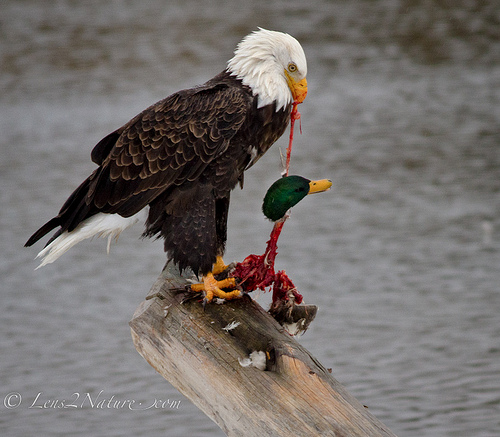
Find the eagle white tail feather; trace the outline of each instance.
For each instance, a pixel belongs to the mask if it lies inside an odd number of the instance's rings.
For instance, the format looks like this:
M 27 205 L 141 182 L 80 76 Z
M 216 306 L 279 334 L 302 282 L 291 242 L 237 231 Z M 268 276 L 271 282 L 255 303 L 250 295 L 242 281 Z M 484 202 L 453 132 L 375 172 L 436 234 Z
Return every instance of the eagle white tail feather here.
M 147 217 L 148 209 L 147 207 L 130 217 L 125 218 L 117 214 L 113 214 L 99 213 L 83 221 L 71 232 L 65 231 L 41 251 L 37 254 L 36 258 L 43 258 L 37 269 L 55 261 L 72 247 L 83 240 L 94 237 L 108 237 L 107 252 L 109 253 L 112 238 L 117 239 L 122 231 L 140 221 L 145 221 Z

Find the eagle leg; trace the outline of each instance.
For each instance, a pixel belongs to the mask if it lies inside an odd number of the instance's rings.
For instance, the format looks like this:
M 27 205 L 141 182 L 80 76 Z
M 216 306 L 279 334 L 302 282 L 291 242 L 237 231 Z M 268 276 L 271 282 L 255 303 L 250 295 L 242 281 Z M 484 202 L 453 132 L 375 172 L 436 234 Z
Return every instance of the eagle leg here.
M 212 273 L 215 275 L 217 275 L 225 271 L 228 267 L 224 262 L 222 256 L 217 256 L 216 261 L 216 262 L 213 266 Z

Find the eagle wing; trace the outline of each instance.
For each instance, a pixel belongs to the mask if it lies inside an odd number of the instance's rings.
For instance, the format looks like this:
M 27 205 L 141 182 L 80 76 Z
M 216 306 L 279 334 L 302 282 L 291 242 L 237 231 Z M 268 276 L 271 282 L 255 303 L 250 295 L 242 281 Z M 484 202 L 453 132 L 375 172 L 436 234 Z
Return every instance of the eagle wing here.
M 171 186 L 196 180 L 207 166 L 228 148 L 231 139 L 243 124 L 252 105 L 252 97 L 241 88 L 213 80 L 203 86 L 178 92 L 156 103 L 139 114 L 122 127 L 108 135 L 94 147 L 91 157 L 99 166 L 69 197 L 57 215 L 33 234 L 25 245 L 31 245 L 58 226 L 62 227 L 49 242 L 65 231 L 71 231 L 84 220 L 99 212 L 119 214 L 125 218 L 134 215 Z
M 86 202 L 102 212 L 117 213 L 124 216 L 132 216 L 170 186 L 196 180 L 210 162 L 215 159 L 227 149 L 231 139 L 244 123 L 250 102 L 249 97 L 240 88 L 223 85 L 213 87 L 188 90 L 174 94 L 150 107 L 137 116 L 124 126 L 101 141 L 93 150 L 91 157 L 101 165 L 91 177 Z

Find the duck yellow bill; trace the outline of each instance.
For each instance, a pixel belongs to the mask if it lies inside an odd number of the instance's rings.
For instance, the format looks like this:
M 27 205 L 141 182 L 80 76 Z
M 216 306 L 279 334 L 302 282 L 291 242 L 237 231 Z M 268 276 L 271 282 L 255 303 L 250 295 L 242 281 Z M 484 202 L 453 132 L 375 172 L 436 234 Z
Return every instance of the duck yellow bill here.
M 301 103 L 303 102 L 307 95 L 307 82 L 306 77 L 298 82 L 297 82 L 289 75 L 287 71 L 285 71 L 286 76 L 288 84 L 293 96 L 294 102 Z
M 310 181 L 309 186 L 309 194 L 317 193 L 326 191 L 330 189 L 332 185 L 331 181 L 327 179 L 321 179 L 323 180 Z

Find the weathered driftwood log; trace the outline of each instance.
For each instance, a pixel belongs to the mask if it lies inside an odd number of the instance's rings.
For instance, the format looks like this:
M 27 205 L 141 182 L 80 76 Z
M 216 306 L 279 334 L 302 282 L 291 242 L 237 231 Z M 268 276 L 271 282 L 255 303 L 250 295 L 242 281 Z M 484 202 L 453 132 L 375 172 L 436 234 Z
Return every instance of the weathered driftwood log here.
M 147 298 L 137 309 L 130 323 L 134 345 L 146 361 L 217 424 L 229 436 L 259 437 L 266 436 L 395 436 L 337 382 L 321 364 L 254 301 L 247 296 L 220 305 L 213 303 L 203 306 L 196 300 L 181 303 L 184 296 L 174 290 L 186 286 L 186 279 L 180 276 L 175 268 L 167 267 L 152 288 Z

